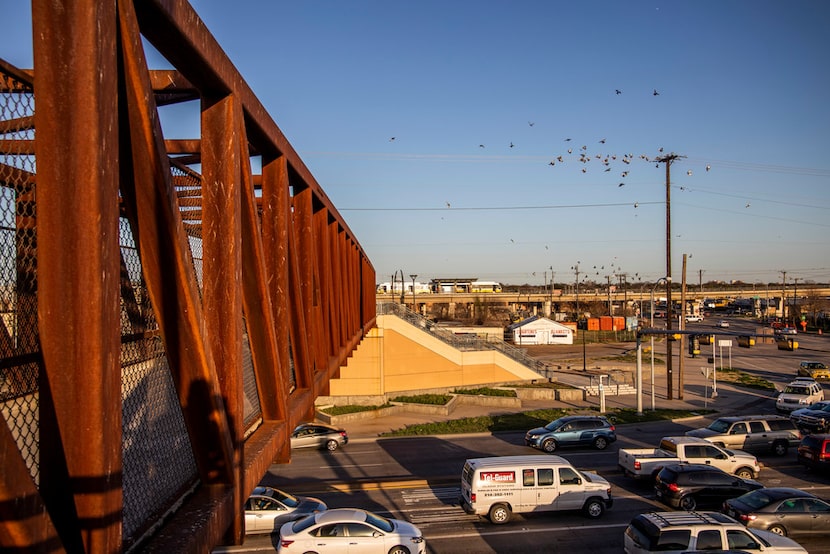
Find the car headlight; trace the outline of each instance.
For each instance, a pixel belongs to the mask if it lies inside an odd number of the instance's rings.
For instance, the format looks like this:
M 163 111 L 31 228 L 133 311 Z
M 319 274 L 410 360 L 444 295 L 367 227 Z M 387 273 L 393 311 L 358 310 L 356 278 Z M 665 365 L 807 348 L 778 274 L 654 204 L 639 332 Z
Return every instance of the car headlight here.
M 527 436 L 529 437 L 528 438 L 532 440 L 535 440 L 539 438 L 539 435 L 531 434 Z

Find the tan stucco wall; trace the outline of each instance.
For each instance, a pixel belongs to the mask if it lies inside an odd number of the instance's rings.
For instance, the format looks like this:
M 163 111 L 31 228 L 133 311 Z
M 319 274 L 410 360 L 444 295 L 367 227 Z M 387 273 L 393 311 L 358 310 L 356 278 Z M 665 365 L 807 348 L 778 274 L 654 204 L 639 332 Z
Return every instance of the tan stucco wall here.
M 434 388 L 476 386 L 542 378 L 537 373 L 496 351 L 463 352 L 455 349 L 429 334 L 394 316 L 377 316 L 377 327 L 369 332 L 345 366 L 341 367 L 339 378 L 330 381 L 330 394 L 334 396 L 355 395 L 374 395 Z

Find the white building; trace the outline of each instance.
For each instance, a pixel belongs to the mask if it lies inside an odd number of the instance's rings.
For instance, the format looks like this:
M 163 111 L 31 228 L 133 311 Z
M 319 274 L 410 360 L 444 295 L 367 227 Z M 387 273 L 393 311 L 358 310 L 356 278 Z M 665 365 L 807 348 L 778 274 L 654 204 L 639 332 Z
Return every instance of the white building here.
M 573 344 L 573 330 L 567 326 L 543 317 L 538 316 L 534 316 L 515 323 L 507 328 L 510 340 L 516 345 L 568 344 Z

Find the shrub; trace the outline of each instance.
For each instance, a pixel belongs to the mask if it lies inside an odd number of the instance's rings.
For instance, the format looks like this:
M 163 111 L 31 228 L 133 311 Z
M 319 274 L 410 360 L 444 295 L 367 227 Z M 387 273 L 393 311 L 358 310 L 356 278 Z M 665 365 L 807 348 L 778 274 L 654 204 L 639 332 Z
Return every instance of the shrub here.
M 498 389 L 486 387 L 480 387 L 482 388 L 468 389 L 456 389 L 453 391 L 455 394 L 474 395 L 496 396 L 501 397 L 517 397 L 515 390 Z
M 388 403 L 383 405 L 372 405 L 368 406 L 364 405 L 353 405 L 333 406 L 321 409 L 320 411 L 329 415 L 335 416 L 361 412 L 377 410 L 392 406 Z
M 419 394 L 421 395 L 405 396 L 399 396 L 391 400 L 394 402 L 411 403 L 435 405 L 446 405 L 452 397 L 447 394 Z

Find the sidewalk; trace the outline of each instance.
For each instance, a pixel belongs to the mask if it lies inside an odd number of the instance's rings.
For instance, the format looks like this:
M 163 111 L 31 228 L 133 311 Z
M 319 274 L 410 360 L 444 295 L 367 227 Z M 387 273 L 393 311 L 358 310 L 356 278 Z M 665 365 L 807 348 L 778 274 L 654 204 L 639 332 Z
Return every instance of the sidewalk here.
M 713 410 L 719 414 L 767 412 L 773 409 L 774 397 L 771 392 L 737 386 L 727 382 L 717 384 L 717 397 L 712 397 L 712 381 L 705 378 L 699 367 L 690 368 L 687 360 L 682 398 L 677 398 L 678 383 L 674 383 L 675 394 L 672 400 L 667 400 L 665 366 L 658 367 L 655 372 L 654 393 L 652 398 L 650 367 L 643 366 L 643 392 L 641 400 L 642 411 L 647 412 L 652 409 L 699 410 Z M 413 424 L 438 422 L 465 418 L 554 408 L 591 410 L 596 413 L 600 406 L 600 397 L 588 395 L 584 401 L 569 402 L 554 400 L 539 400 L 523 401 L 521 409 L 490 408 L 466 405 L 461 405 L 448 415 L 429 415 L 405 412 L 368 419 L 353 421 L 343 425 L 349 434 L 350 441 L 374 440 L 381 434 L 400 429 Z M 637 409 L 638 405 L 638 394 L 605 394 L 606 412 L 621 408 Z M 563 371 L 557 373 L 556 379 L 561 382 L 576 385 L 588 383 L 589 377 L 581 372 Z M 588 372 L 597 375 L 603 371 L 595 369 Z M 613 392 L 614 387 L 605 387 L 606 391 Z

